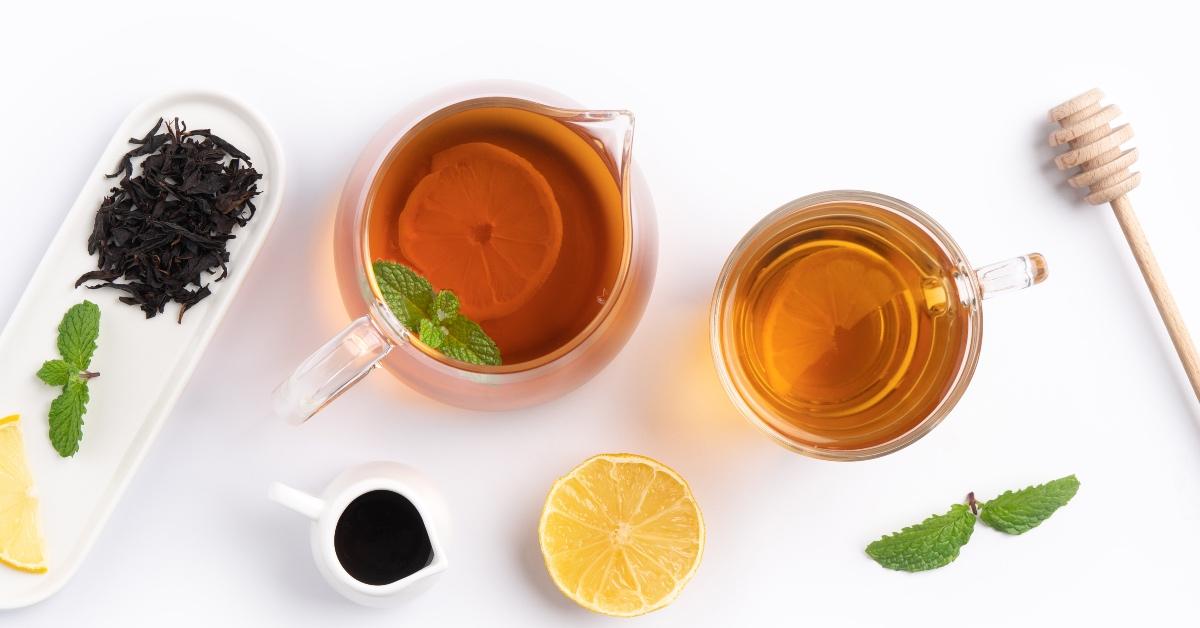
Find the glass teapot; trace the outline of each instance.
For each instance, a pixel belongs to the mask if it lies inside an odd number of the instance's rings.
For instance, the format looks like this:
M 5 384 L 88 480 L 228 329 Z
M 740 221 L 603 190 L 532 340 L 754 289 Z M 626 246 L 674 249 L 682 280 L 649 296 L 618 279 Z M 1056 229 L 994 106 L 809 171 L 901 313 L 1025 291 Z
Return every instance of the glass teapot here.
M 407 106 L 379 131 L 361 154 L 341 193 L 334 231 L 334 261 L 339 290 L 352 322 L 309 357 L 273 392 L 274 411 L 296 423 L 305 421 L 380 365 L 418 392 L 456 406 L 484 410 L 514 409 L 547 401 L 576 388 L 602 369 L 621 349 L 640 320 L 652 287 L 657 261 L 657 230 L 651 195 L 631 155 L 634 117 L 624 110 L 587 110 L 563 95 L 535 85 L 511 82 L 473 82 L 438 91 Z M 387 191 L 403 149 L 421 140 L 421 134 L 443 119 L 457 113 L 499 108 L 546 118 L 557 123 L 555 133 L 571 133 L 605 163 L 599 184 L 612 188 L 619 219 L 612 238 L 616 254 L 609 284 L 596 296 L 597 312 L 553 350 L 501 366 L 480 366 L 457 361 L 426 345 L 396 318 L 385 303 L 374 274 L 371 228 L 374 215 L 395 209 L 397 199 Z

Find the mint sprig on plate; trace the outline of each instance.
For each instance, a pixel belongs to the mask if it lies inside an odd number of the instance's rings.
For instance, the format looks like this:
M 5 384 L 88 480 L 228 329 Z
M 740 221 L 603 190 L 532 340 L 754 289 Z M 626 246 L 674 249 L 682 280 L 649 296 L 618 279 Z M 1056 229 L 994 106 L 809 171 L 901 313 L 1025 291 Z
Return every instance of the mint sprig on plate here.
M 83 419 L 90 396 L 88 382 L 100 374 L 88 370 L 97 346 L 100 318 L 99 307 L 86 300 L 73 306 L 67 311 L 59 325 L 57 343 L 60 358 L 46 361 L 37 372 L 37 377 L 50 386 L 62 386 L 62 393 L 52 401 L 49 412 L 49 436 L 54 449 L 63 457 L 70 457 L 77 453 L 82 436 Z
M 426 279 L 405 265 L 377 259 L 373 265 L 374 274 L 383 299 L 397 320 L 427 345 L 454 359 L 473 364 L 495 366 L 501 364 L 501 355 L 496 343 L 484 332 L 480 325 L 460 313 L 460 303 L 456 295 L 448 290 L 436 291 Z
M 971 538 L 976 519 L 1001 532 L 1016 535 L 1021 534 L 1041 524 L 1059 508 L 1067 504 L 1076 493 L 1080 484 L 1074 474 L 1046 483 L 1015 491 L 1008 491 L 988 502 L 977 502 L 973 493 L 969 493 L 965 504 L 953 504 L 945 514 L 931 516 L 920 523 L 879 539 L 866 547 L 866 553 L 884 568 L 912 572 L 929 570 L 945 566 L 957 558 L 961 549 Z

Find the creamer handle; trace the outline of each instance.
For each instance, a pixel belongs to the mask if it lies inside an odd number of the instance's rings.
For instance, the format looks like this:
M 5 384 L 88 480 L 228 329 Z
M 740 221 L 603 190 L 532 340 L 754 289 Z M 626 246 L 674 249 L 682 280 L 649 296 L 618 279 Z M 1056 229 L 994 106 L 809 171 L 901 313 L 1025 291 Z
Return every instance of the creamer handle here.
M 276 481 L 268 488 L 268 499 L 299 513 L 313 520 L 318 520 L 325 508 L 325 503 L 320 499 Z

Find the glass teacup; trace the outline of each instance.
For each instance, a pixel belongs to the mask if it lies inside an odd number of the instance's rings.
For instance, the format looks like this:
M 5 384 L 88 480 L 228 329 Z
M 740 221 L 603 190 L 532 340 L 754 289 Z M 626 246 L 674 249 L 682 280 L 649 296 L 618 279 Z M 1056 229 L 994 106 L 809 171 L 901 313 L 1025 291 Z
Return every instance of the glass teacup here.
M 632 158 L 633 115 L 624 110 L 584 110 L 566 97 L 538 86 L 509 82 L 479 82 L 444 90 L 411 105 L 390 121 L 371 141 L 351 173 L 341 195 L 335 229 L 335 263 L 340 291 L 352 323 L 303 362 L 273 394 L 276 412 L 298 423 L 309 418 L 380 364 L 416 391 L 449 404 L 480 410 L 512 409 L 545 402 L 578 387 L 601 369 L 620 351 L 641 318 L 653 283 L 657 256 L 657 232 L 651 196 Z M 576 295 L 591 314 L 582 320 L 557 324 L 560 334 L 543 348 L 523 346 L 515 350 L 516 359 L 497 366 L 482 366 L 452 359 L 424 343 L 398 320 L 385 303 L 372 267 L 390 243 L 371 225 L 381 212 L 397 212 L 413 188 L 404 152 L 425 142 L 435 131 L 440 142 L 466 133 L 455 124 L 491 124 L 493 119 L 503 121 L 485 134 L 485 141 L 509 146 L 513 152 L 538 150 L 505 134 L 521 132 L 521 125 L 538 124 L 544 141 L 566 145 L 572 159 L 587 159 L 592 166 L 584 173 L 563 173 L 567 159 L 541 155 L 544 177 L 553 184 L 555 177 L 577 177 L 579 186 L 604 196 L 615 217 L 607 227 L 612 261 L 594 294 Z M 564 219 L 559 267 L 574 263 L 571 254 L 588 245 L 589 231 Z M 575 282 L 555 279 L 552 273 L 546 284 L 557 290 L 574 290 Z M 570 190 L 553 190 L 566 215 Z M 514 334 L 510 326 L 483 326 L 492 335 Z M 528 155 L 509 159 L 539 159 Z
M 898 199 L 863 191 L 832 191 L 807 196 L 786 204 L 759 222 L 732 251 L 718 280 L 711 309 L 711 347 L 723 386 L 742 414 L 782 445 L 806 455 L 829 460 L 861 460 L 885 455 L 915 442 L 939 423 L 959 401 L 975 370 L 981 343 L 981 301 L 996 294 L 1032 286 L 1046 279 L 1045 258 L 1035 253 L 974 269 L 948 233 L 925 213 Z

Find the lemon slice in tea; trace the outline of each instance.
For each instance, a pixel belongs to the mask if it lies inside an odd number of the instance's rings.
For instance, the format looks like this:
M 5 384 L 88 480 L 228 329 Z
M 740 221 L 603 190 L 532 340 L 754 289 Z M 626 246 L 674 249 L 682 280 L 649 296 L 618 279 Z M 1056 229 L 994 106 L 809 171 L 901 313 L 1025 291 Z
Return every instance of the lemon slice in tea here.
M 43 573 L 47 570 L 43 550 L 43 542 L 39 525 L 37 498 L 33 494 L 33 482 L 27 467 L 22 436 L 17 414 L 0 419 L 0 563 L 16 569 L 33 573 Z
M 529 161 L 506 149 L 486 142 L 471 142 L 451 147 L 432 156 L 431 170 L 412 191 L 399 218 L 399 237 L 404 253 L 436 289 L 450 289 L 460 298 L 462 313 L 477 321 L 497 319 L 518 310 L 543 286 L 557 262 L 563 239 L 562 215 L 549 182 Z
M 565 596 L 587 609 L 609 616 L 635 616 L 661 608 L 674 600 L 697 569 L 706 539 L 701 513 L 686 482 L 675 471 L 650 458 L 632 454 L 607 454 L 591 457 L 555 483 L 544 506 L 539 527 L 539 538 L 545 564 L 553 580 Z
M 801 391 L 823 398 L 819 391 L 834 389 L 857 389 L 852 383 L 868 375 L 883 332 L 882 309 L 904 291 L 904 284 L 889 264 L 870 251 L 838 246 L 809 254 L 781 272 L 774 291 L 762 296 L 770 301 L 762 324 L 760 349 L 768 380 L 772 388 L 784 394 Z

